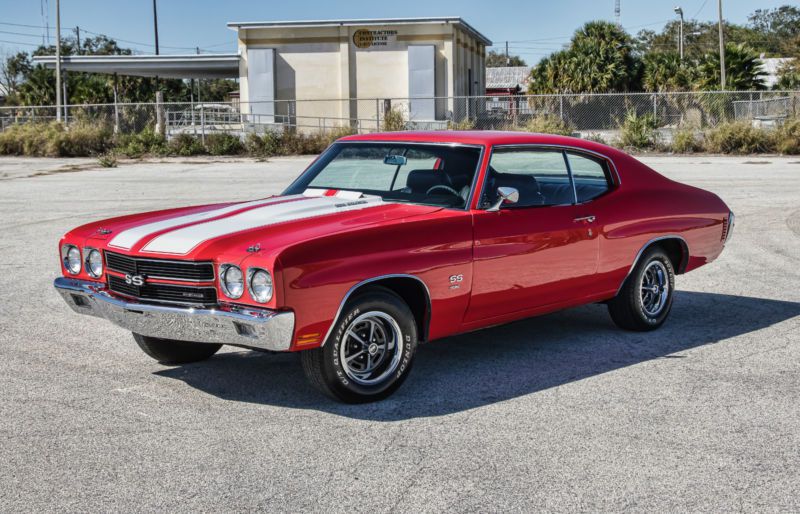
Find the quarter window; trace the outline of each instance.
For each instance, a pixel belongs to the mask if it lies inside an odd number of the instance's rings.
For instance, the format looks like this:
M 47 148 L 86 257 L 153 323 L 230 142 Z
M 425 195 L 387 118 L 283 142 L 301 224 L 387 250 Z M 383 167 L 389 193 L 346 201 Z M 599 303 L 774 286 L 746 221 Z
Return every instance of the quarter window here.
M 578 203 L 584 203 L 600 196 L 610 189 L 610 185 L 608 167 L 604 161 L 578 153 L 567 152 L 570 167 L 575 185 L 576 194 Z
M 519 191 L 519 200 L 515 207 L 541 206 L 571 204 L 574 202 L 574 195 L 564 154 L 561 150 L 498 148 L 493 151 L 490 163 L 489 176 L 483 202 L 490 205 L 496 201 L 498 187 L 512 187 Z

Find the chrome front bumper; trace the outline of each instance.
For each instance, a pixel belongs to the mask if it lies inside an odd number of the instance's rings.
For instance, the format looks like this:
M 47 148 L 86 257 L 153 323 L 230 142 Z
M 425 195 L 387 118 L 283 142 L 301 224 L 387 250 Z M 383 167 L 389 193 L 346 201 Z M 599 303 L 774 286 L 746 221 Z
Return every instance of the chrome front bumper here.
M 125 299 L 108 292 L 103 284 L 61 277 L 54 280 L 54 286 L 71 308 L 78 313 L 103 318 L 125 329 L 146 336 L 183 341 L 233 345 L 271 351 L 287 351 L 291 346 L 294 329 L 294 312 L 223 306 L 211 309 L 202 309 L 186 307 L 175 307 L 145 304 Z

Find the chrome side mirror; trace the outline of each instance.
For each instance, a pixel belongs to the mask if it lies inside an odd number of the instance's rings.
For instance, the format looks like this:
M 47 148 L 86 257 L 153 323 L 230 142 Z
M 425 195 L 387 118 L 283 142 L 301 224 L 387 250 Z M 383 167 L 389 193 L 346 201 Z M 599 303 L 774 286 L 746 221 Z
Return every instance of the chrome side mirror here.
M 508 187 L 498 187 L 497 190 L 498 199 L 495 204 L 488 208 L 486 212 L 494 212 L 499 211 L 500 207 L 504 205 L 511 205 L 516 204 L 519 200 L 519 193 L 516 188 Z

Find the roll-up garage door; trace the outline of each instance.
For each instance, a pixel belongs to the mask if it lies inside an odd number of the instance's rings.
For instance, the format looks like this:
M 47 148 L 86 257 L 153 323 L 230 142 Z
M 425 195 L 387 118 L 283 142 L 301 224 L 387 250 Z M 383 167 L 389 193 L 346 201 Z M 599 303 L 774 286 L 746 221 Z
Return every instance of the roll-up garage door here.
M 409 121 L 430 121 L 435 119 L 435 45 L 413 45 L 408 47 L 409 85 L 409 95 L 410 99 L 409 114 Z
M 249 110 L 245 111 L 251 114 L 253 123 L 262 124 L 274 123 L 275 107 L 275 49 L 247 49 Z

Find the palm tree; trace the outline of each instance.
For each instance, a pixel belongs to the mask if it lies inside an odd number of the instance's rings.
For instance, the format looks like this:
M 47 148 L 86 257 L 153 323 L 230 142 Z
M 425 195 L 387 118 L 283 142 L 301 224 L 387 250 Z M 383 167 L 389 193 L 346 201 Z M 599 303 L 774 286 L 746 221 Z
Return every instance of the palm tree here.
M 758 54 L 751 48 L 743 44 L 729 44 L 725 46 L 726 85 L 724 89 L 737 91 L 752 90 L 762 90 L 766 89 L 763 79 L 765 75 L 758 60 Z M 720 57 L 718 53 L 712 53 L 706 55 L 699 67 L 697 85 L 698 89 L 709 91 L 719 90 L 721 86 L 720 69 Z
M 642 83 L 645 90 L 651 92 L 687 91 L 691 89 L 696 69 L 692 62 L 682 62 L 677 52 L 658 52 L 645 55 L 643 62 L 643 70 Z

